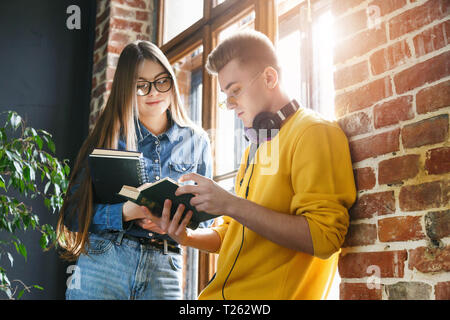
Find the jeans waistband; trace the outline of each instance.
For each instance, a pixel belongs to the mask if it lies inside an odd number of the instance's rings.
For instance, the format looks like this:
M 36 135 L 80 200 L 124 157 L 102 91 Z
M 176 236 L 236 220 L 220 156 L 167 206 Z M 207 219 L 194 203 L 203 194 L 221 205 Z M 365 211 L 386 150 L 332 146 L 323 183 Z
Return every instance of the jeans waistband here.
M 123 239 L 127 239 L 132 241 L 138 244 L 151 246 L 160 250 L 165 254 L 169 252 L 180 254 L 181 250 L 179 246 L 174 245 L 170 243 L 166 240 L 160 239 L 154 239 L 143 237 L 139 237 L 133 236 L 123 232 L 109 232 L 105 233 L 102 233 L 101 236 L 113 241 L 118 245 L 121 245 Z

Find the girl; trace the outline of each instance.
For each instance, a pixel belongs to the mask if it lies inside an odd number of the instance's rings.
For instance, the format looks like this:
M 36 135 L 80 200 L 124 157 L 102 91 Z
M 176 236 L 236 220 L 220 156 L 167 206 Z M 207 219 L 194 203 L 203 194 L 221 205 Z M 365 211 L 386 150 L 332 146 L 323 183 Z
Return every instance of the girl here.
M 126 46 L 120 55 L 108 101 L 94 128 L 82 146 L 73 169 L 66 198 L 60 213 L 57 229 L 59 242 L 65 250 L 62 254 L 63 258 L 78 261 L 71 283 L 66 292 L 66 299 L 181 299 L 181 292 L 182 258 L 179 245 L 147 218 L 148 212 L 141 207 L 131 202 L 112 204 L 97 203 L 93 189 L 87 159 L 94 148 L 101 148 L 139 151 L 143 153 L 150 182 L 155 182 L 167 176 L 177 181 L 180 176 L 189 172 L 195 172 L 208 177 L 212 176 L 210 144 L 206 133 L 189 120 L 182 105 L 173 69 L 161 50 L 148 41 L 136 41 Z

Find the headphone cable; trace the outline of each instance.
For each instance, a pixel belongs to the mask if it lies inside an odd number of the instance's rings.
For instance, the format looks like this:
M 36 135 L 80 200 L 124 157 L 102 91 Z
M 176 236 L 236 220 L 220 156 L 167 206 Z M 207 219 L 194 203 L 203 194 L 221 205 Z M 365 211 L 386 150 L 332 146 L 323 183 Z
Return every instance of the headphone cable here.
M 222 289 L 222 296 L 223 300 L 226 300 L 224 293 L 225 286 L 236 264 L 238 258 L 243 247 L 244 241 L 245 231 L 245 227 L 246 226 L 242 225 L 242 237 L 240 247 L 237 254 L 234 262 L 223 284 Z M 253 173 L 254 168 L 254 164 L 252 164 L 252 170 L 250 176 L 249 181 L 247 185 L 245 199 L 247 199 L 249 191 L 249 187 L 250 183 Z

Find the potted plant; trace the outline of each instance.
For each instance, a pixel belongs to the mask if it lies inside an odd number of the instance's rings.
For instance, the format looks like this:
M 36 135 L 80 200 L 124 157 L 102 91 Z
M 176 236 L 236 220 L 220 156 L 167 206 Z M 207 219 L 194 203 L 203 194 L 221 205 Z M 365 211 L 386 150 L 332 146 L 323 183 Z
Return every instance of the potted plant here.
M 19 279 L 9 280 L 4 267 L 8 263 L 13 267 L 15 261 L 11 252 L 16 251 L 27 261 L 27 249 L 17 233 L 22 230 L 26 231 L 31 230 L 41 233 L 40 246 L 43 250 L 47 250 L 56 244 L 56 234 L 53 226 L 46 224 L 40 224 L 38 215 L 34 213 L 27 200 L 41 198 L 50 212 L 59 212 L 63 202 L 63 197 L 67 189 L 69 171 L 68 160 L 59 161 L 55 156 L 55 146 L 51 134 L 43 130 L 37 130 L 31 127 L 27 127 L 21 116 L 12 110 L 0 114 L 0 123 L 4 123 L 0 130 L 0 231 L 2 235 L 0 239 L 0 291 L 5 292 L 10 299 L 19 298 L 33 287 L 42 290 L 42 286 L 36 285 L 28 286 Z

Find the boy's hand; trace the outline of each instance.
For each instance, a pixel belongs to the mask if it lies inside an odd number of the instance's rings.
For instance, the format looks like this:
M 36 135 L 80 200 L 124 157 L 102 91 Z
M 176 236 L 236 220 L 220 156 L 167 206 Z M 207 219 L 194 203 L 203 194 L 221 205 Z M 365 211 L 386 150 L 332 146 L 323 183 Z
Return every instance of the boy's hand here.
M 191 210 L 189 210 L 183 220 L 180 222 L 181 217 L 186 207 L 182 204 L 179 205 L 175 214 L 172 220 L 170 220 L 170 214 L 172 202 L 168 199 L 165 199 L 164 205 L 161 217 L 157 217 L 152 214 L 146 207 L 143 207 L 152 222 L 154 222 L 160 229 L 163 233 L 167 233 L 170 237 L 181 245 L 187 245 L 189 238 L 190 233 L 190 229 L 187 229 L 187 226 L 193 214 Z
M 194 194 L 194 196 L 189 203 L 194 206 L 199 211 L 203 211 L 211 214 L 220 215 L 226 214 L 228 207 L 233 201 L 235 197 L 212 180 L 210 179 L 195 173 L 190 173 L 183 176 L 178 180 L 182 182 L 187 181 L 192 181 L 196 182 L 196 185 L 187 185 L 181 186 L 176 190 L 175 195 L 178 196 L 182 194 L 190 193 Z

